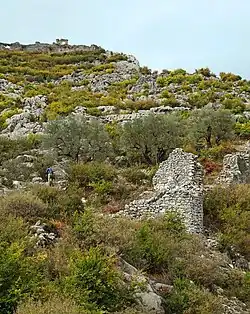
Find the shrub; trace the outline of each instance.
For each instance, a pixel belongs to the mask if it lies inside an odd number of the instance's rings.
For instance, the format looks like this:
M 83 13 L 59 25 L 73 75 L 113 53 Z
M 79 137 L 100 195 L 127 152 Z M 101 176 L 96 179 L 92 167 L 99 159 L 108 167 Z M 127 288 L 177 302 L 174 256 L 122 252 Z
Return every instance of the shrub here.
M 242 79 L 241 76 L 230 73 L 227 73 L 221 72 L 220 75 L 221 80 L 225 82 L 233 82 L 238 81 Z
M 150 179 L 148 175 L 140 168 L 135 166 L 136 167 L 133 167 L 127 168 L 122 171 L 122 176 L 128 181 L 134 184 L 138 185 L 142 184 L 146 181 L 147 182 L 149 182 Z
M 193 75 L 188 75 L 186 81 L 187 79 L 187 83 L 190 84 L 197 84 L 203 80 L 203 79 L 202 75 L 198 74 L 191 74 Z
M 204 167 L 205 171 L 206 174 L 210 174 L 214 172 L 219 172 L 217 171 L 221 170 L 221 165 L 217 163 L 210 159 L 206 159 L 206 158 L 202 160 L 202 163 Z
M 86 309 L 83 308 L 77 305 L 76 306 L 76 302 L 70 299 L 61 297 L 52 297 L 52 298 L 44 302 L 37 302 L 30 300 L 19 306 L 17 310 L 16 314 L 56 314 L 60 313 L 67 314 L 87 314 Z M 94 314 L 102 314 L 102 312 L 98 311 L 91 313 Z
M 152 72 L 148 67 L 144 66 L 145 67 L 141 67 L 140 70 L 141 74 L 146 75 L 152 74 L 150 73 Z
M 20 161 L 15 159 L 14 160 L 10 160 L 6 161 L 3 163 L 4 169 L 5 178 L 6 178 L 11 182 L 15 180 L 22 181 L 26 181 L 31 178 L 30 177 L 31 173 L 33 172 L 33 168 L 26 164 L 22 164 L 20 167 Z
M 69 178 L 70 182 L 77 184 L 80 187 L 87 189 L 93 184 L 97 183 L 103 181 L 101 180 L 112 182 L 113 180 L 116 176 L 116 170 L 110 165 L 105 163 L 93 162 L 88 162 L 90 163 L 86 163 L 72 164 L 72 165 L 68 170 Z
M 222 103 L 225 109 L 230 109 L 233 113 L 238 114 L 236 113 L 241 113 L 245 110 L 246 106 L 244 102 L 239 98 L 235 98 L 233 99 L 225 99 Z
M 249 234 L 249 225 L 250 213 L 249 209 L 250 195 L 249 185 L 239 185 L 239 186 L 227 188 L 217 187 L 207 193 L 204 204 L 205 221 L 209 222 L 213 221 L 213 227 L 218 229 L 221 235 L 220 238 L 221 244 L 224 249 L 230 251 L 230 246 L 234 246 L 239 252 L 248 258 L 250 257 L 249 242 L 250 241 Z
M 34 148 L 33 143 L 28 140 L 27 138 L 15 140 L 12 140 L 5 137 L 0 137 L 0 148 L 1 146 L 0 153 L 0 162 L 3 163 L 4 161 L 16 158 L 16 157 L 25 151 L 29 150 L 33 148 Z
M 70 274 L 66 280 L 66 285 L 69 293 L 73 293 L 74 299 L 76 299 L 79 304 L 91 304 L 90 306 L 94 308 L 112 311 L 123 307 L 131 298 L 129 292 L 130 291 L 123 286 L 119 273 L 114 268 L 116 261 L 112 258 L 102 253 L 100 249 L 96 248 L 90 248 L 89 250 L 83 253 L 78 252 L 72 257 L 70 267 Z
M 188 280 L 178 279 L 174 283 L 174 288 L 170 294 L 165 296 L 166 306 L 166 313 L 176 313 L 181 314 L 190 313 L 197 314 L 201 313 L 208 314 L 213 314 L 222 313 L 223 309 L 222 303 L 219 300 L 219 299 L 207 291 L 197 286 Z
M 209 100 L 206 94 L 198 93 L 193 93 L 189 95 L 188 101 L 189 105 L 193 108 L 202 108 L 209 103 Z
M 12 117 L 12 116 L 17 114 L 21 112 L 21 110 L 17 108 L 13 108 L 15 109 L 8 110 L 3 113 L 1 113 L 0 118 L 0 128 L 3 129 L 7 127 L 6 121 L 7 119 Z
M 99 116 L 103 113 L 97 108 L 88 108 L 87 110 L 87 114 L 94 116 Z
M 201 159 L 202 158 L 209 159 L 214 161 L 221 162 L 223 159 L 225 155 L 230 154 L 235 152 L 236 150 L 232 143 L 230 142 L 224 142 L 217 146 L 216 146 L 206 149 L 202 149 L 200 152 Z
M 195 73 L 201 74 L 206 77 L 209 77 L 214 76 L 214 75 L 209 68 L 201 68 L 194 71 L 197 72 Z
M 21 217 L 25 219 L 25 220 L 29 220 L 33 221 L 42 218 L 46 217 L 49 213 L 46 204 L 42 202 L 39 198 L 30 193 L 18 192 L 14 192 L 3 197 L 0 201 L 1 211 L 7 214 L 11 214 L 16 217 Z
M 55 218 L 53 219 L 59 218 L 63 219 L 71 217 L 74 212 L 82 212 L 84 209 L 84 205 L 82 202 L 82 191 L 73 186 L 72 186 L 65 191 L 58 190 L 57 188 L 42 185 L 38 185 L 33 187 L 31 191 L 35 195 L 45 203 L 48 208 L 48 217 Z
M 179 247 L 180 241 L 185 233 L 182 222 L 174 215 L 170 214 L 169 217 L 167 213 L 164 219 L 156 221 L 147 221 L 142 224 L 136 234 L 135 240 L 124 254 L 127 260 L 137 267 L 153 273 L 170 271 L 171 267 L 179 253 L 180 245 Z
M 28 226 L 24 221 L 22 218 L 18 218 L 14 216 L 9 213 L 3 213 L 1 210 L 0 215 L 0 231 L 1 229 L 0 236 L 0 243 L 10 244 L 19 241 L 23 241 L 27 238 L 29 231 Z
M 1 314 L 10 314 L 14 312 L 19 302 L 29 296 L 36 295 L 38 296 L 41 290 L 41 287 L 45 284 L 42 270 L 41 268 L 42 264 L 40 260 L 34 256 L 30 257 L 25 252 L 31 249 L 23 243 L 21 239 L 8 245 L 2 241 L 0 244 L 0 283 L 1 281 L 0 290 L 0 310 Z
M 250 122 L 240 123 L 241 122 L 236 122 L 234 129 L 236 134 L 241 138 L 244 139 L 249 139 L 250 137 Z

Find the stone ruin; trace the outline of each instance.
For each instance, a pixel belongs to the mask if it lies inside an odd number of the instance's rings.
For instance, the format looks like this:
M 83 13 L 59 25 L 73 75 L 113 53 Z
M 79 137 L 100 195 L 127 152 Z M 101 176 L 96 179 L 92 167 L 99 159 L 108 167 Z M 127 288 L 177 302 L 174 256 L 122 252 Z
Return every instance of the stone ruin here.
M 85 45 L 70 45 L 68 39 L 56 39 L 56 42 L 55 42 L 51 44 L 47 43 L 43 43 L 36 41 L 35 43 L 29 44 L 22 44 L 18 42 L 12 43 L 4 43 L 0 42 L 0 50 L 6 50 L 34 52 L 51 53 L 51 52 L 56 53 L 72 52 L 87 51 L 95 51 L 103 48 L 93 44 L 89 46 Z
M 197 159 L 197 156 L 191 153 L 187 153 L 178 147 L 170 154 L 168 159 L 160 164 L 160 166 L 153 179 L 153 183 L 154 191 L 144 193 L 140 199 L 130 202 L 120 214 L 134 218 L 153 217 L 164 214 L 167 211 L 177 211 L 182 217 L 188 231 L 192 233 L 201 233 L 203 230 L 203 168 Z
M 249 147 L 246 147 L 245 151 L 235 153 L 226 155 L 223 160 L 223 168 L 217 180 L 216 181 L 217 184 L 227 185 L 236 184 L 243 184 L 250 183 L 250 151 Z

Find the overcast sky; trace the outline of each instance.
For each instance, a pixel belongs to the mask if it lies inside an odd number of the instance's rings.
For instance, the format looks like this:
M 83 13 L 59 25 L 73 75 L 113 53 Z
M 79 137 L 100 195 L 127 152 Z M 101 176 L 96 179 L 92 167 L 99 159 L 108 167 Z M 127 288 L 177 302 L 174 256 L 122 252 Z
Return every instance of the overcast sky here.
M 36 41 L 52 43 L 57 38 L 68 38 L 71 44 L 97 44 L 106 49 L 135 55 L 139 59 L 140 63 L 154 69 L 164 69 L 183 68 L 191 72 L 197 68 L 207 66 L 217 73 L 221 71 L 237 73 L 250 79 L 250 0 L 125 0 L 7 0 L 0 0 L 1 7 L 0 12 L 0 42 L 12 42 L 31 43 Z

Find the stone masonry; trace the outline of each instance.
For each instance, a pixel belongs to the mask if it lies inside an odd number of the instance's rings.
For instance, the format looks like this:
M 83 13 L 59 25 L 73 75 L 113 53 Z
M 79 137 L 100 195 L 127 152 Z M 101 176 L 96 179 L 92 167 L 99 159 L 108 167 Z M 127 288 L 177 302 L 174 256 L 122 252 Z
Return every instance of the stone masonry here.
M 144 193 L 140 199 L 128 203 L 120 214 L 134 218 L 153 217 L 163 214 L 167 211 L 176 211 L 182 216 L 188 231 L 192 233 L 201 233 L 203 229 L 203 168 L 197 160 L 197 156 L 193 154 L 184 152 L 181 148 L 177 148 L 170 154 L 168 159 L 160 164 L 160 166 L 153 179 L 153 183 L 154 191 L 146 197 Z

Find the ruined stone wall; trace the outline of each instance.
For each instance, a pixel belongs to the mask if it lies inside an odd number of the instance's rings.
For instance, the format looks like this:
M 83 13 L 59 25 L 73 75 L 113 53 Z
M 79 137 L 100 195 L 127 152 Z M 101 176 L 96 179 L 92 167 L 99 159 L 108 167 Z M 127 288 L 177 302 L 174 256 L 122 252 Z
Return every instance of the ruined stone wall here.
M 0 43 L 0 50 L 10 50 L 19 51 L 38 52 L 42 52 L 47 53 L 51 52 L 58 53 L 70 52 L 87 51 L 92 51 L 97 50 L 102 48 L 100 46 L 94 45 L 89 46 L 85 45 L 70 45 L 66 44 L 64 45 L 55 43 L 51 44 L 47 43 L 43 43 L 37 42 L 33 44 L 29 44 L 25 45 L 18 42 L 14 43 Z
M 154 217 L 173 210 L 181 214 L 183 218 L 188 231 L 194 233 L 200 233 L 203 229 L 203 168 L 197 160 L 197 156 L 185 152 L 181 149 L 177 148 L 170 154 L 168 159 L 161 164 L 153 179 L 154 193 L 153 191 L 149 197 L 142 195 L 141 199 L 133 201 L 125 206 L 125 210 L 121 214 L 135 218 L 141 218 L 145 216 Z

